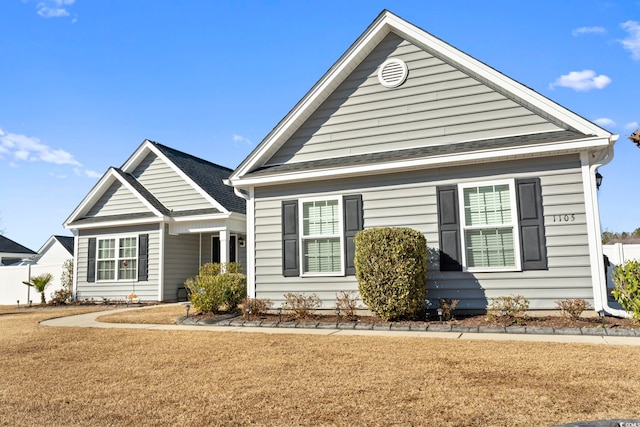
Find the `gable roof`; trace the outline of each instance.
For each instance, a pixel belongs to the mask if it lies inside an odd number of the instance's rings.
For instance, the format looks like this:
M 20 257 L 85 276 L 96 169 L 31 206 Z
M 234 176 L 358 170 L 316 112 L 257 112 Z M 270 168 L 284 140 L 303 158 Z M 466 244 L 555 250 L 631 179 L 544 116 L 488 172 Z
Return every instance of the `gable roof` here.
M 145 223 L 159 221 L 165 218 L 194 215 L 229 214 L 233 212 L 245 214 L 245 201 L 236 195 L 233 188 L 223 184 L 223 180 L 229 176 L 232 170 L 149 140 L 145 140 L 127 160 L 121 168 L 110 167 L 63 224 L 66 228 L 94 224 L 113 224 L 124 221 L 128 223 Z M 175 212 L 167 207 L 132 174 L 135 169 L 150 153 L 158 156 L 198 193 L 210 203 L 210 208 L 187 210 Z M 121 184 L 147 208 L 144 212 L 131 212 L 94 217 L 85 216 L 115 182 Z
M 74 237 L 68 236 L 61 236 L 56 235 L 52 236 L 69 252 L 69 254 L 73 255 L 74 253 Z
M 244 185 L 254 185 L 262 180 L 259 175 L 266 176 L 267 172 L 263 168 L 269 161 L 288 140 L 350 75 L 358 66 L 388 35 L 392 33 L 408 41 L 441 60 L 445 63 L 478 81 L 557 126 L 559 141 L 565 141 L 566 132 L 574 133 L 575 139 L 583 139 L 581 146 L 607 146 L 613 143 L 617 137 L 603 129 L 523 85 L 417 27 L 405 21 L 385 9 L 339 59 L 250 154 L 245 159 L 230 176 L 229 182 L 238 187 Z M 293 167 L 275 164 L 270 167 L 271 174 L 276 174 L 287 169 L 299 171 L 317 166 L 314 162 L 302 162 Z M 365 161 L 368 156 L 354 155 L 331 160 L 346 166 L 352 162 Z M 559 144 L 544 148 L 548 151 L 558 151 Z M 503 139 L 502 143 L 511 143 L 515 140 Z M 468 143 L 472 141 L 460 141 L 460 143 Z M 456 143 L 459 149 L 464 147 Z
M 201 188 L 218 201 L 226 210 L 239 213 L 245 213 L 245 201 L 236 195 L 233 188 L 224 184 L 224 180 L 226 180 L 232 172 L 232 169 L 222 166 L 174 149 L 153 141 L 149 141 L 179 168 Z
M 15 257 L 36 255 L 37 253 L 30 249 L 8 238 L 3 235 L 0 235 L 0 256 Z

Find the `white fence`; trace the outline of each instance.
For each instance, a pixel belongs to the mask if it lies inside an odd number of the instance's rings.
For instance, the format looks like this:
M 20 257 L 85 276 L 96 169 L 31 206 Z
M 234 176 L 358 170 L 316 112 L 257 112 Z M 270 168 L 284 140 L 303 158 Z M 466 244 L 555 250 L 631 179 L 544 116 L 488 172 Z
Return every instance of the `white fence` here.
M 17 301 L 20 301 L 20 305 L 27 305 L 30 300 L 35 304 L 39 304 L 41 300 L 40 294 L 32 287 L 21 283 L 29 280 L 29 274 L 33 277 L 45 273 L 49 273 L 53 275 L 53 279 L 45 291 L 46 300 L 49 301 L 53 293 L 61 288 L 61 283 L 60 281 L 63 270 L 61 264 L 34 264 L 30 266 L 25 265 L 21 266 L 6 266 L 0 267 L 0 305 L 16 305 Z
M 609 245 L 603 245 L 603 253 L 609 258 L 610 265 L 607 271 L 607 285 L 610 289 L 616 287 L 612 280 L 612 271 L 614 266 L 622 264 L 630 260 L 640 260 L 640 244 L 628 244 L 617 243 Z

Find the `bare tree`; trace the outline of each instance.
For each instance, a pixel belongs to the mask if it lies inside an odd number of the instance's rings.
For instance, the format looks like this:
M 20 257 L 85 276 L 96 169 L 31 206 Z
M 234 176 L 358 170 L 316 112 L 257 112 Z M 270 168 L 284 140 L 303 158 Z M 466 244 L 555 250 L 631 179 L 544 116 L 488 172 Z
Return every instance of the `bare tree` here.
M 636 129 L 629 137 L 629 139 L 633 142 L 640 148 L 640 129 Z

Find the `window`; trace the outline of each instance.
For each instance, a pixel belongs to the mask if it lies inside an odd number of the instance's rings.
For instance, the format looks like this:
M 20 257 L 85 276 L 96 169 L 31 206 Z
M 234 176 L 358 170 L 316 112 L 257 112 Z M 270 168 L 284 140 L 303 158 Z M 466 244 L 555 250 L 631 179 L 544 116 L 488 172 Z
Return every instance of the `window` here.
M 461 210 L 462 230 L 463 263 L 469 271 L 478 270 L 520 270 L 520 263 L 518 241 L 517 212 L 513 180 L 489 183 L 466 185 L 461 185 L 459 194 L 461 198 L 459 203 Z
M 335 273 L 342 273 L 343 269 L 342 262 L 342 248 L 341 203 L 340 199 L 330 199 L 326 200 L 303 200 L 301 204 L 301 245 L 303 274 L 308 273 L 328 274 Z
M 97 280 L 136 280 L 138 271 L 137 264 L 137 237 L 124 237 L 120 238 L 99 239 L 97 251 Z
M 494 181 L 441 186 L 437 186 L 437 208 L 439 233 L 440 271 L 505 271 L 544 270 L 548 269 L 541 183 L 539 178 L 521 178 Z
M 287 277 L 330 276 L 355 275 L 354 255 L 355 251 L 354 237 L 357 232 L 363 229 L 364 221 L 362 196 L 358 194 L 325 198 L 309 198 L 298 200 L 282 200 L 282 276 Z

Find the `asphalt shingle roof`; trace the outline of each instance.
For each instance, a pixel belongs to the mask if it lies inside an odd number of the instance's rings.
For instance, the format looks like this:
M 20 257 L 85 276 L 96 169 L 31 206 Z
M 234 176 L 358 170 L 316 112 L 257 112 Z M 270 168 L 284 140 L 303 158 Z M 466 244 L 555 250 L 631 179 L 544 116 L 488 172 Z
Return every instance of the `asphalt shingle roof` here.
M 130 174 L 126 173 L 117 167 L 113 169 L 130 184 L 141 195 L 153 206 L 161 213 L 166 215 L 170 213 L 170 210 L 167 208 L 151 193 Z
M 68 236 L 61 236 L 55 235 L 54 238 L 59 241 L 66 250 L 72 255 L 74 254 L 74 237 Z
M 443 145 L 422 147 L 401 150 L 323 159 L 312 161 L 285 164 L 263 167 L 246 175 L 248 177 L 266 176 L 290 172 L 298 172 L 341 167 L 359 166 L 364 165 L 422 158 L 482 150 L 509 147 L 515 147 L 534 143 L 557 142 L 586 137 L 582 133 L 571 131 L 560 131 L 528 135 L 500 138 Z
M 29 255 L 35 255 L 36 252 L 23 246 L 8 238 L 0 234 L 0 253 L 22 254 Z
M 236 195 L 233 188 L 224 184 L 223 181 L 229 177 L 232 172 L 231 169 L 215 164 L 183 152 L 171 148 L 156 142 L 150 141 L 157 148 L 187 175 L 199 186 L 229 211 L 245 214 L 245 200 Z

